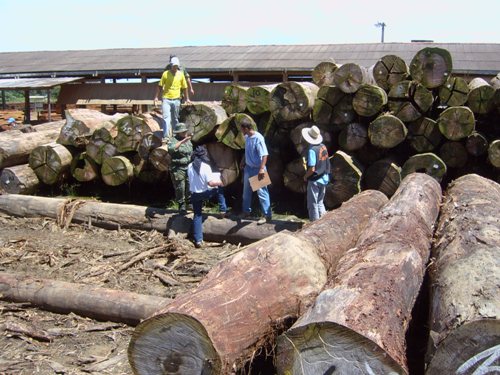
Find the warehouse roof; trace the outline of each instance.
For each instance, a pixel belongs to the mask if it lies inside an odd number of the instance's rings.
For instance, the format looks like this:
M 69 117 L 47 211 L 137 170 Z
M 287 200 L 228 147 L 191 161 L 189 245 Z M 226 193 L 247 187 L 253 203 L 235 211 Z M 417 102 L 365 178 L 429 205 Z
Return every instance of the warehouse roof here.
M 453 71 L 458 74 L 485 75 L 497 74 L 500 70 L 500 43 L 418 43 L 329 44 L 307 45 L 260 45 L 238 46 L 196 46 L 157 48 L 114 49 L 63 51 L 0 52 L 0 78 L 26 77 L 91 76 L 115 75 L 123 78 L 137 76 L 158 76 L 163 70 L 171 54 L 176 54 L 187 69 L 194 76 L 208 75 L 222 72 L 232 74 L 236 72 L 310 72 L 319 62 L 332 60 L 340 64 L 351 62 L 370 67 L 385 55 L 396 55 L 402 58 L 409 64 L 414 55 L 420 50 L 426 47 L 438 47 L 446 49 L 451 53 L 453 60 Z
M 66 77 L 60 77 L 58 78 L 26 78 L 4 79 L 0 79 L 0 90 L 14 90 L 37 89 L 48 89 L 60 85 L 71 82 L 75 82 L 84 77 L 74 77 L 70 78 Z

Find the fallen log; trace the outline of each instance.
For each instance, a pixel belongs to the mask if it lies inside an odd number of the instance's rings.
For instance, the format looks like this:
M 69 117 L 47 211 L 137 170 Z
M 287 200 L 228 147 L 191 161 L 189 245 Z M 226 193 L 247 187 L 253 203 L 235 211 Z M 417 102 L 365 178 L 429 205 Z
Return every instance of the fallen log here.
M 153 149 L 149 152 L 149 161 L 154 167 L 160 171 L 169 171 L 172 158 L 168 150 L 168 144 L 166 144 Z
M 232 84 L 225 87 L 221 103 L 222 106 L 228 115 L 231 115 L 237 113 L 241 113 L 245 112 L 246 106 L 246 92 L 249 88 L 236 84 Z
M 290 81 L 278 84 L 272 91 L 270 95 L 270 111 L 276 121 L 283 122 L 306 119 L 311 113 L 319 88 L 313 82 L 298 82 Z
M 390 159 L 382 159 L 370 165 L 364 172 L 362 176 L 363 188 L 366 189 L 373 189 L 381 191 L 389 198 L 395 193 L 401 182 L 401 168 Z
M 391 114 L 381 114 L 368 125 L 368 136 L 372 145 L 381 148 L 393 148 L 405 140 L 408 131 L 402 120 Z
M 241 131 L 241 123 L 249 123 L 255 129 L 257 129 L 257 126 L 253 118 L 246 114 L 242 113 L 236 113 L 231 115 L 219 125 L 216 131 L 215 135 L 218 141 L 221 142 L 231 148 L 236 150 L 240 150 L 245 148 L 245 139 L 243 134 Z
M 70 151 L 64 146 L 57 143 L 53 142 L 46 145 L 39 146 L 32 150 L 29 157 L 29 165 L 33 170 L 41 182 L 42 182 L 48 185 L 53 185 L 60 182 L 66 178 L 70 171 L 71 162 L 73 157 Z
M 87 182 L 95 180 L 99 177 L 99 168 L 96 162 L 91 158 L 90 158 L 86 152 L 82 152 L 76 156 L 72 159 L 70 167 L 71 175 L 78 181 L 83 182 Z
M 319 220 L 306 227 L 303 234 L 280 233 L 249 246 L 239 253 L 215 266 L 194 291 L 177 297 L 173 303 L 139 325 L 134 332 L 128 350 L 130 364 L 135 374 L 157 374 L 172 373 L 197 374 L 201 373 L 228 374 L 239 369 L 278 332 L 283 330 L 287 319 L 297 317 L 300 311 L 323 286 L 328 270 L 334 268 L 339 256 L 353 244 L 369 217 L 380 208 L 386 199 L 380 192 L 368 191 L 349 201 L 338 210 L 329 212 Z M 271 285 L 277 286 L 277 290 L 270 289 Z
M 333 85 L 334 83 L 334 73 L 339 67 L 335 62 L 331 61 L 324 61 L 315 66 L 312 72 L 312 78 L 314 83 L 319 87 Z
M 349 123 L 355 121 L 356 114 L 352 106 L 353 96 L 345 93 L 336 86 L 324 86 L 319 89 L 314 105 L 312 113 L 313 119 L 316 124 L 326 127 L 337 126 Z
M 103 162 L 100 173 L 103 181 L 106 185 L 113 186 L 118 186 L 126 183 L 130 181 L 134 176 L 134 169 L 132 164 L 130 160 L 124 156 L 116 156 L 105 159 Z
M 489 112 L 493 109 L 493 100 L 495 93 L 495 89 L 487 82 L 482 78 L 477 77 L 471 80 L 468 84 L 469 89 L 469 93 L 467 99 L 467 105 L 474 113 L 481 114 L 485 114 Z
M 406 160 L 402 167 L 401 173 L 401 177 L 404 178 L 409 175 L 416 172 L 423 172 L 435 178 L 439 183 L 445 175 L 447 171 L 447 167 L 443 160 L 433 153 L 423 153 L 421 154 L 417 154 L 412 156 Z
M 388 92 L 392 86 L 399 82 L 407 79 L 409 75 L 409 69 L 405 61 L 401 58 L 395 55 L 385 55 L 379 60 L 375 64 L 372 71 L 376 84 Z
M 468 154 L 466 149 L 463 143 L 458 141 L 447 141 L 442 144 L 439 150 L 439 157 L 444 161 L 448 168 L 460 168 L 465 166 L 467 162 L 468 158 Z
M 474 131 L 472 134 L 467 137 L 465 146 L 468 153 L 474 156 L 480 156 L 486 154 L 488 149 L 488 142 L 486 137 L 482 134 Z
M 245 96 L 246 106 L 247 110 L 252 114 L 259 115 L 270 111 L 269 104 L 269 97 L 272 91 L 278 84 L 271 84 L 269 85 L 263 85 L 250 87 L 246 92 Z
M 150 116 L 143 116 L 127 115 L 127 116 L 120 118 L 116 123 L 117 134 L 114 139 L 114 143 L 119 153 L 124 153 L 130 151 L 137 151 L 144 135 L 160 130 L 159 124 Z
M 2 191 L 11 194 L 31 194 L 35 193 L 39 186 L 39 180 L 32 168 L 30 168 L 28 164 L 14 166 L 5 168 L 0 171 L 0 191 Z
M 427 357 L 428 364 L 426 374 L 432 375 L 451 374 L 492 374 L 498 372 L 498 356 L 500 333 L 500 322 L 499 318 L 500 306 L 500 266 L 498 260 L 500 249 L 500 224 L 497 216 L 500 211 L 500 185 L 491 180 L 471 174 L 461 177 L 448 186 L 435 237 L 436 239 L 432 254 L 435 259 L 430 268 L 431 288 L 430 334 Z
M 353 108 L 358 115 L 366 117 L 371 117 L 377 115 L 388 102 L 388 96 L 385 90 L 378 86 L 369 84 L 362 84 L 359 88 L 354 95 L 353 102 L 352 101 Z
M 465 106 L 458 106 L 456 107 L 450 107 L 444 110 L 439 116 L 437 123 L 441 133 L 449 140 L 456 141 L 468 137 L 475 129 L 475 116 L 471 109 Z
M 145 295 L 124 291 L 97 287 L 90 285 L 38 278 L 26 275 L 0 272 L 0 299 L 13 302 L 22 303 L 27 302 L 44 310 L 65 314 L 71 312 L 78 315 L 104 321 L 110 321 L 124 323 L 135 326 L 141 321 L 169 303 L 170 299 L 149 295 Z
M 361 187 L 362 169 L 358 162 L 348 154 L 342 151 L 336 151 L 330 159 L 331 165 L 331 178 L 330 182 L 327 186 L 324 201 L 325 207 L 329 209 L 338 207 L 344 202 L 348 200 L 352 197 L 361 192 Z
M 458 77 L 449 77 L 447 81 L 439 89 L 439 100 L 442 105 L 451 106 L 460 106 L 464 105 L 467 101 L 468 95 L 470 90 L 468 85 L 464 78 Z
M 420 83 L 425 87 L 429 89 L 440 87 L 446 82 L 450 75 L 452 70 L 452 58 L 450 53 L 445 49 L 434 47 L 426 47 L 415 54 L 409 66 L 411 78 Z
M 112 157 L 118 155 L 118 151 L 116 146 L 114 143 L 114 138 L 117 132 L 115 127 L 111 128 L 112 129 L 102 128 L 96 129 L 92 134 L 86 146 L 86 152 L 88 156 L 94 160 L 97 164 L 101 165 L 106 158 Z
M 340 66 L 334 73 L 334 84 L 343 92 L 348 94 L 352 94 L 356 92 L 363 84 L 370 84 L 374 83 L 374 78 L 370 73 L 368 69 L 355 63 L 347 63 Z
M 338 136 L 338 142 L 341 149 L 348 151 L 355 151 L 360 149 L 367 143 L 368 139 L 368 134 L 367 129 L 365 125 L 358 123 L 354 122 L 348 124 L 341 130 Z
M 121 204 L 84 200 L 78 200 L 10 194 L 0 195 L 0 211 L 9 215 L 24 217 L 46 217 L 61 221 L 61 213 L 67 205 L 78 203 L 78 207 L 74 211 L 72 217 L 68 218 L 66 223 L 60 223 L 67 225 L 71 222 L 78 223 L 110 229 L 121 229 L 156 230 L 164 234 L 176 233 L 189 234 L 192 226 L 192 215 L 184 216 L 174 212 L 159 208 L 135 205 Z M 274 220 L 270 223 L 259 225 L 254 220 L 241 220 L 221 219 L 213 215 L 208 215 L 203 225 L 204 237 L 207 241 L 224 241 L 237 244 L 247 244 L 257 241 L 284 230 L 295 232 L 302 227 L 302 222 Z
M 397 83 L 393 86 L 391 88 L 388 94 L 389 100 L 388 105 L 390 112 L 404 122 L 409 122 L 414 121 L 425 115 L 429 110 L 434 102 L 434 98 L 432 92 L 417 82 L 405 80 Z
M 407 374 L 405 335 L 411 316 L 412 308 L 421 286 L 430 250 L 434 224 L 438 216 L 441 198 L 441 188 L 435 180 L 425 174 L 413 174 L 404 180 L 393 197 L 378 213 L 373 216 L 354 247 L 342 257 L 325 290 L 317 297 L 314 305 L 285 333 L 278 338 L 277 364 L 278 374 L 302 374 L 306 375 L 325 374 Z
M 499 141 L 498 139 L 491 142 L 488 148 L 488 159 L 491 164 L 496 168 L 500 168 L 500 139 Z
M 187 127 L 193 131 L 191 142 L 199 143 L 201 142 L 212 133 L 215 128 L 227 119 L 228 115 L 219 102 L 195 102 L 194 104 L 182 106 L 180 113 L 180 121 L 185 123 Z
M 407 138 L 409 141 L 411 147 L 416 151 L 420 153 L 433 151 L 440 144 L 443 137 L 436 122 L 432 119 L 427 117 L 422 117 L 417 120 L 408 124 L 408 131 Z

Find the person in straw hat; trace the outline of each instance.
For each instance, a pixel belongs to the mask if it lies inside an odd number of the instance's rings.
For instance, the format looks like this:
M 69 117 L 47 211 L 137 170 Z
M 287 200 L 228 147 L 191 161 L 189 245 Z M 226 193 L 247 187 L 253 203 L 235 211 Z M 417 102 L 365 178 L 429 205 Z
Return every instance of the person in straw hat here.
M 314 125 L 311 127 L 306 127 L 302 129 L 302 136 L 309 146 L 307 152 L 306 164 L 307 168 L 304 179 L 307 183 L 307 203 L 308 213 L 310 221 L 318 220 L 326 211 L 323 201 L 325 196 L 326 187 L 329 182 L 330 167 L 330 163 L 328 151 L 326 147 L 323 143 L 323 138 L 318 127 Z

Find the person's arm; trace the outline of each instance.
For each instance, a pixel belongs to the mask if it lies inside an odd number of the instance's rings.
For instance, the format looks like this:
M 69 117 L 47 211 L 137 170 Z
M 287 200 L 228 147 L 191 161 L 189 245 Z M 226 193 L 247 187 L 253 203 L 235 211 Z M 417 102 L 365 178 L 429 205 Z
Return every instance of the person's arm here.
M 160 98 L 159 98 L 161 90 L 160 85 L 158 85 L 156 91 L 154 100 L 154 104 L 155 106 L 157 105 L 157 101 L 160 101 Z
M 269 155 L 263 155 L 261 159 L 261 163 L 258 175 L 258 179 L 260 180 L 264 178 L 265 174 L 265 167 L 267 162 L 268 156 Z
M 194 95 L 194 91 L 191 81 L 192 80 L 188 77 L 186 77 L 186 79 L 188 86 L 190 92 L 193 97 Z
M 307 181 L 310 176 L 312 176 L 315 171 L 315 167 L 313 166 L 308 166 L 308 167 L 305 174 L 303 178 L 304 181 Z
M 306 181 L 311 176 L 312 176 L 315 171 L 316 160 L 315 159 L 316 154 L 315 153 L 313 150 L 309 149 L 308 151 L 307 158 L 307 167 L 305 175 L 303 176 L 303 180 Z
M 174 146 L 173 148 L 176 150 L 178 150 L 181 145 L 186 142 L 190 140 L 191 138 L 191 136 L 187 136 L 181 140 L 177 141 Z
M 189 103 L 187 104 L 191 103 L 189 96 L 188 89 L 189 88 L 185 88 L 183 89 L 184 95 L 185 100 L 186 98 L 186 103 Z

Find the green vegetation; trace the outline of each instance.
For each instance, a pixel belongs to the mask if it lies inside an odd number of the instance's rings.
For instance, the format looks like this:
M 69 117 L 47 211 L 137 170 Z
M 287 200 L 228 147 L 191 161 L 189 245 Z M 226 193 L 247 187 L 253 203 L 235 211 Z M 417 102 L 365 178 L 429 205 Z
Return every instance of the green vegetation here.
M 6 103 L 20 103 L 24 102 L 24 90 L 4 90 Z M 57 101 L 58 96 L 60 92 L 60 86 L 50 89 L 51 97 L 51 102 L 54 103 Z M 47 96 L 47 90 L 30 90 L 30 96 Z

